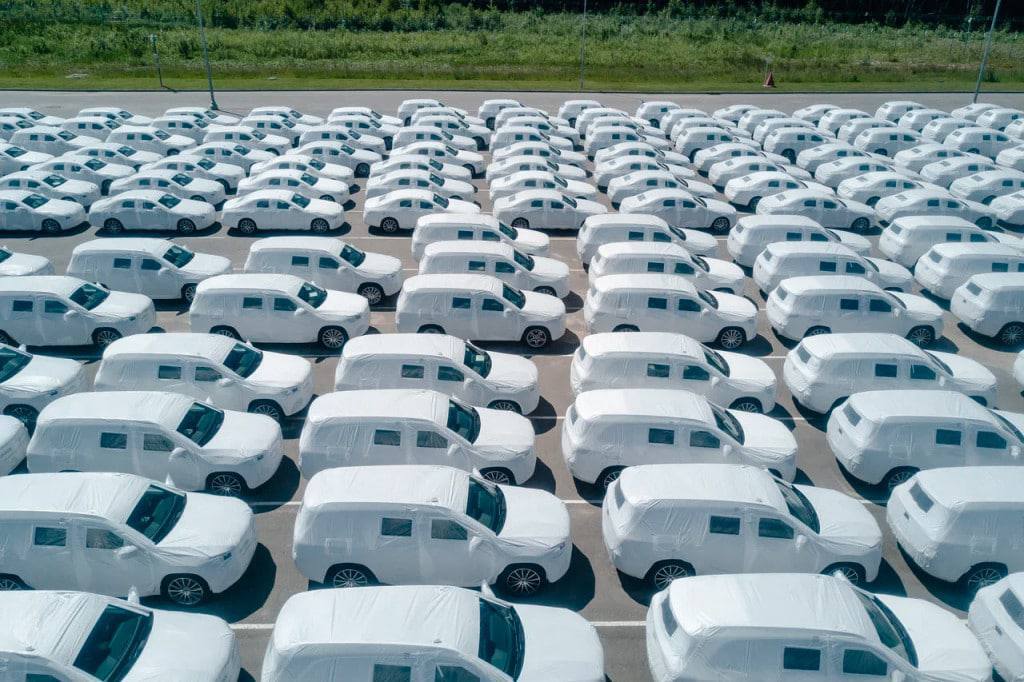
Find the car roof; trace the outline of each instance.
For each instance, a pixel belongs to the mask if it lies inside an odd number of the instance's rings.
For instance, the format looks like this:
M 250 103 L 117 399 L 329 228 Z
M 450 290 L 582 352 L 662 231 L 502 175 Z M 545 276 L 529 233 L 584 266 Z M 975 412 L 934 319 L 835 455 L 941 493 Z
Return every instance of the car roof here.
M 588 216 L 585 220 L 585 226 L 589 229 L 601 227 L 623 226 L 630 227 L 660 227 L 667 230 L 668 225 L 665 220 L 657 216 L 649 214 L 635 214 L 608 213 Z
M 71 472 L 65 473 L 42 473 L 0 477 L 0 515 L 7 513 L 28 513 L 77 514 L 101 517 L 119 521 L 127 518 L 131 508 L 151 482 L 142 477 L 123 473 Z
M 852 249 L 846 245 L 838 242 L 796 241 L 798 242 L 772 242 L 765 248 L 771 251 L 773 256 L 780 257 L 796 254 L 831 255 L 855 255 Z
M 978 230 L 977 226 L 969 221 L 958 216 L 903 216 L 895 218 L 892 223 L 906 229 L 922 229 L 926 228 L 937 229 L 963 229 Z
M 464 511 L 468 494 L 467 473 L 453 467 L 418 465 L 372 465 L 364 466 L 330 468 L 317 473 L 309 481 L 303 493 L 302 507 L 307 510 L 362 505 L 418 505 L 444 508 L 455 511 Z
M 852 586 L 831 576 L 810 574 L 737 574 L 700 576 L 671 582 L 668 597 L 672 610 L 680 626 L 692 636 L 723 636 L 721 631 L 734 628 L 742 630 L 741 636 L 748 638 L 753 630 L 762 629 L 767 634 L 782 631 L 798 632 L 833 633 L 878 643 L 878 635 Z
M 380 356 L 395 355 L 403 357 L 428 356 L 446 359 L 454 359 L 461 363 L 466 342 L 454 336 L 437 334 L 389 333 L 354 337 L 347 342 L 342 351 L 342 358 L 349 360 L 360 358 L 372 359 Z
M 994 257 L 1004 256 L 1009 257 L 1020 257 L 1024 256 L 1021 249 L 996 241 L 991 242 L 943 242 L 933 245 L 930 250 L 946 258 L 954 258 L 963 256 Z M 1010 273 L 995 273 L 1005 275 Z
M 250 203 L 257 200 L 264 199 L 272 199 L 277 200 L 290 201 L 295 192 L 293 190 L 266 188 L 260 188 L 242 196 L 230 197 L 235 201 L 244 200 L 245 203 Z
M 587 354 L 592 356 L 617 353 L 627 354 L 638 353 L 647 353 L 661 355 L 679 355 L 687 357 L 703 359 L 704 348 L 700 343 L 691 337 L 682 334 L 667 332 L 649 332 L 621 333 L 612 332 L 586 335 L 581 342 L 582 347 Z
M 622 289 L 641 289 L 649 292 L 658 291 L 665 293 L 681 293 L 696 295 L 698 291 L 694 284 L 683 276 L 677 275 L 653 273 L 630 273 L 626 274 L 612 274 L 598 277 L 591 286 L 597 292 L 607 292 Z
M 502 294 L 502 281 L 493 276 L 472 274 L 425 274 L 412 276 L 403 283 L 403 293 L 425 290 L 455 291 L 485 291 L 497 296 Z
M 287 274 L 237 273 L 232 273 L 210 277 L 200 282 L 197 288 L 197 293 L 212 291 L 255 290 L 265 293 L 276 292 L 284 292 L 293 293 L 298 291 L 304 282 L 303 278 Z
M 965 394 L 954 391 L 914 390 L 880 390 L 855 393 L 847 400 L 860 416 L 874 422 L 882 421 L 889 417 L 921 417 L 945 420 L 950 419 L 961 418 L 994 422 L 992 415 L 987 409 Z
M 1024 289 L 1024 273 L 988 273 L 981 273 L 972 275 L 967 282 L 971 282 L 984 289 L 997 291 L 1004 289 Z
M 618 255 L 630 255 L 637 254 L 647 256 L 654 256 L 663 255 L 684 257 L 689 261 L 691 253 L 678 243 L 672 242 L 637 241 L 627 242 L 611 242 L 600 245 L 598 252 L 606 258 Z
M 912 342 L 898 335 L 886 333 L 835 333 L 805 337 L 799 345 L 813 355 L 819 357 L 840 353 L 866 354 L 871 356 L 904 355 L 912 354 L 919 357 L 922 351 Z
M 346 243 L 342 240 L 332 237 L 310 236 L 271 236 L 255 240 L 250 246 L 250 253 L 256 253 L 262 251 L 285 250 L 307 250 L 328 253 L 332 255 L 338 255 Z
M 599 389 L 581 393 L 574 402 L 575 409 L 578 416 L 588 421 L 608 416 L 616 416 L 663 417 L 673 419 L 698 420 L 709 423 L 714 422 L 709 402 L 703 397 L 682 389 Z
M 123 337 L 110 344 L 104 351 L 102 359 L 107 360 L 119 355 L 147 355 L 151 354 L 203 358 L 211 358 L 219 362 L 239 342 L 224 335 L 184 332 L 148 334 L 136 334 Z
M 425 247 L 424 255 L 434 255 L 442 253 L 462 253 L 511 257 L 514 250 L 509 243 L 475 240 L 448 240 L 432 242 Z
M 178 421 L 195 401 L 192 397 L 176 393 L 161 391 L 96 391 L 70 394 L 56 399 L 44 408 L 37 419 L 40 427 L 53 420 L 78 420 L 122 422 L 127 421 L 150 423 L 172 423 L 176 426 Z
M 73 254 L 89 253 L 130 252 L 134 251 L 141 252 L 156 256 L 161 256 L 171 247 L 177 245 L 173 242 L 158 238 L 134 237 L 119 238 L 99 238 L 90 240 L 77 245 L 73 250 Z
M 641 507 L 655 505 L 662 501 L 715 502 L 769 506 L 782 512 L 786 510 L 785 503 L 773 477 L 761 468 L 745 465 L 707 463 L 695 463 L 682 466 L 674 464 L 657 464 L 628 467 L 619 478 L 619 488 L 625 498 L 634 506 Z
M 327 422 L 337 419 L 381 418 L 390 419 L 423 419 L 446 423 L 449 396 L 432 390 L 422 389 L 376 389 L 368 390 L 345 391 L 330 393 L 317 397 L 310 406 L 307 419 L 308 424 Z
M 805 276 L 790 277 L 783 280 L 780 284 L 788 292 L 792 294 L 799 294 L 821 292 L 826 291 L 832 293 L 850 293 L 854 292 L 875 293 L 881 293 L 882 289 L 878 285 L 863 277 L 843 275 L 809 275 Z
M 767 214 L 765 215 L 749 215 L 741 217 L 737 222 L 743 224 L 744 228 L 755 228 L 761 226 L 786 227 L 809 227 L 821 229 L 821 225 L 816 221 L 806 216 L 777 214 Z
M 1011 505 L 1017 508 L 1024 507 L 1024 497 L 1019 493 L 1024 487 L 1024 467 L 978 466 L 930 469 L 918 472 L 915 477 L 919 485 L 938 503 L 947 508 L 958 508 L 977 505 Z
M 469 214 L 446 212 L 436 212 L 422 216 L 417 219 L 417 228 L 424 225 L 429 225 L 435 223 L 445 223 L 462 224 L 474 226 L 478 226 L 491 229 L 497 229 L 499 221 L 491 215 L 485 214 Z
M 87 282 L 76 277 L 56 275 L 32 275 L 28 276 L 6 277 L 0 278 L 0 292 L 15 293 L 41 292 L 52 293 L 59 295 L 67 296 Z

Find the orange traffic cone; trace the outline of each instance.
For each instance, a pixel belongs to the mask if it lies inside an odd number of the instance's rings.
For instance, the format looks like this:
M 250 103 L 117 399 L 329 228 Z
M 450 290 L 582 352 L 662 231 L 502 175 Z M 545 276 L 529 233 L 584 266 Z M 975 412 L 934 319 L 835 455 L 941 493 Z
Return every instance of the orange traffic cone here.
M 762 87 L 769 88 L 774 88 L 775 84 L 772 70 L 769 70 Z

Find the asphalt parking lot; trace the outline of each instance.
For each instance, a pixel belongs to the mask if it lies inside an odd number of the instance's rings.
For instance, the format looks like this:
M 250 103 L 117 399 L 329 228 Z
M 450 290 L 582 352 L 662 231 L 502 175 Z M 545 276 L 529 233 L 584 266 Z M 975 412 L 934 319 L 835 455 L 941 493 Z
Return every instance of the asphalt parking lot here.
M 636 581 L 618 574 L 607 558 L 600 532 L 600 490 L 573 481 L 564 465 L 559 444 L 561 421 L 570 402 L 569 369 L 571 355 L 586 332 L 581 311 L 587 278 L 576 256 L 573 234 L 552 233 L 551 256 L 570 264 L 573 293 L 565 300 L 569 314 L 566 335 L 545 351 L 531 356 L 540 369 L 542 399 L 538 410 L 530 415 L 537 434 L 538 469 L 527 485 L 552 491 L 569 506 L 575 547 L 570 572 L 533 601 L 577 610 L 597 627 L 604 646 L 608 679 L 618 682 L 648 680 L 643 625 L 650 592 Z M 275 478 L 249 498 L 257 517 L 260 544 L 250 569 L 237 585 L 202 608 L 231 622 L 239 637 L 245 673 L 258 679 L 265 646 L 278 610 L 289 596 L 314 587 L 296 570 L 291 558 L 291 531 L 305 482 L 295 466 L 301 420 L 285 425 L 287 456 Z M 343 93 L 225 93 L 218 96 L 223 109 L 241 113 L 258 104 L 285 104 L 322 116 L 335 106 L 361 103 L 392 114 L 398 102 L 407 97 L 434 96 L 472 111 L 487 97 L 510 96 L 554 112 L 562 100 L 579 95 L 567 93 L 478 93 L 349 92 Z M 853 483 L 840 471 L 825 441 L 824 420 L 796 407 L 781 381 L 778 405 L 771 414 L 793 429 L 799 444 L 799 482 L 835 489 L 860 498 L 885 528 L 884 507 L 879 504 L 880 492 Z M 47 113 L 69 116 L 86 105 L 114 104 L 150 116 L 172 106 L 207 103 L 203 93 L 4 93 L 8 105 L 32 106 Z M 969 95 L 888 95 L 755 95 L 663 97 L 708 110 L 741 100 L 791 111 L 812 102 L 836 102 L 871 110 L 884 100 L 908 98 L 949 110 L 968 101 Z M 1005 348 L 966 332 L 947 312 L 945 334 L 932 348 L 979 359 L 995 373 L 999 382 L 998 408 L 1024 412 L 1024 399 L 1010 372 L 1017 348 Z M 930 599 L 962 615 L 966 599 L 957 589 L 914 572 L 887 534 L 882 571 L 870 590 Z M 406 278 L 416 272 L 408 234 L 388 236 L 370 233 L 362 220 L 363 191 L 354 195 L 355 207 L 348 211 L 348 228 L 336 234 L 362 249 L 401 257 Z M 10 249 L 50 257 L 58 273 L 64 272 L 74 246 L 98 235 L 95 227 L 55 237 L 6 233 L 0 239 Z M 199 235 L 174 240 L 194 250 L 228 256 L 239 271 L 253 239 L 218 228 Z M 786 351 L 793 345 L 776 337 L 761 314 L 758 336 L 740 351 L 763 359 L 780 375 Z M 265 345 L 271 349 L 304 355 L 314 363 L 317 395 L 332 391 L 336 358 L 312 346 Z M 188 331 L 187 311 L 169 304 L 158 304 L 158 324 L 167 331 Z M 371 332 L 394 332 L 393 298 L 372 310 Z M 84 360 L 95 372 L 97 351 L 77 348 L 40 351 Z M 640 96 L 598 94 L 593 97 L 609 105 L 634 109 Z M 989 99 L 1010 106 L 1024 107 L 1024 95 L 999 95 Z M 474 181 L 484 212 L 491 208 L 484 179 Z M 483 347 L 524 354 L 520 344 L 491 344 Z M 763 307 L 763 300 L 750 279 L 744 293 Z M 719 257 L 728 259 L 723 237 L 719 239 Z M 152 600 L 152 606 L 168 606 L 159 600 Z

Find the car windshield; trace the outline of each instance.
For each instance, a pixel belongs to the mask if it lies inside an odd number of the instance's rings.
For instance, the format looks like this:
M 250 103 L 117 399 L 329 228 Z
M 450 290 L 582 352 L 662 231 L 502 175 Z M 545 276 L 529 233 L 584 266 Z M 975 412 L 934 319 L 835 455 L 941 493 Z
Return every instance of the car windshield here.
M 430 173 L 429 176 L 430 181 L 436 185 L 441 186 L 445 185 L 445 179 L 433 173 Z
M 569 197 L 563 195 L 561 198 L 568 205 L 575 208 L 579 205 L 576 200 Z
M 706 272 L 710 272 L 710 267 L 708 262 L 702 257 L 692 253 L 691 258 L 696 265 Z
M 703 300 L 710 308 L 717 309 L 719 305 L 717 298 L 709 292 L 705 291 L 699 291 L 697 296 Z
M 777 478 L 775 482 L 785 502 L 790 514 L 816 533 L 820 532 L 820 525 L 817 513 L 810 501 L 799 489 Z
M 310 203 L 309 199 L 297 193 L 292 195 L 291 200 L 294 204 L 302 208 L 308 207 Z
M 1024 434 L 1011 422 L 997 412 L 990 410 L 992 414 L 997 420 L 1000 423 L 1011 432 L 1020 443 L 1024 443 Z
M 705 346 L 702 346 L 706 361 L 723 375 L 728 377 L 730 374 L 730 368 L 726 360 L 716 351 Z
M 266 135 L 264 133 L 254 130 L 252 130 L 250 134 L 256 139 L 259 140 L 265 139 Z
M 164 131 L 159 129 L 154 129 L 153 133 L 158 139 L 165 140 L 169 139 L 170 136 Z
M 18 374 L 31 360 L 31 356 L 13 348 L 5 347 L 0 347 L 0 382 L 5 381 Z
M 474 408 L 462 405 L 450 399 L 448 412 L 447 425 L 448 429 L 458 434 L 469 442 L 475 442 L 479 435 L 480 431 L 480 421 L 479 414 Z
M 513 607 L 480 598 L 480 629 L 478 657 L 504 673 L 512 679 L 517 679 L 523 667 L 525 642 L 522 624 Z
M 36 209 L 47 203 L 50 199 L 38 194 L 30 194 L 23 199 L 23 203 L 31 208 Z
M 449 200 L 439 195 L 435 194 L 433 196 L 433 200 L 435 204 L 443 208 L 447 208 L 449 205 Z
M 254 348 L 243 344 L 237 343 L 231 349 L 223 360 L 223 364 L 229 369 L 244 378 L 251 376 L 260 365 L 263 357 L 262 352 Z
M 447 154 L 451 156 L 457 156 L 458 152 L 452 147 L 446 145 L 444 148 Z
M 27 153 L 27 151 L 19 147 L 13 146 L 5 148 L 4 153 L 13 158 L 19 157 Z
M 947 375 L 952 375 L 953 373 L 950 367 L 945 362 L 941 360 L 933 353 L 929 351 L 923 351 L 933 362 L 937 366 Z
M 503 234 L 510 239 L 515 240 L 518 236 L 518 231 L 517 229 L 505 224 L 506 223 L 499 222 L 498 227 L 499 231 Z
M 728 412 L 712 406 L 712 411 L 717 425 L 719 429 L 740 444 L 744 444 L 745 435 L 743 430 L 737 419 L 733 415 Z
M 201 446 L 205 446 L 218 432 L 224 420 L 224 412 L 213 407 L 198 402 L 192 404 L 179 425 L 176 431 Z
M 85 161 L 83 165 L 88 168 L 95 171 L 100 169 L 108 165 L 104 162 L 94 158 Z
M 67 131 L 62 131 L 57 134 L 62 140 L 69 141 L 75 139 L 76 136 L 71 133 Z
M 904 627 L 888 607 L 876 597 L 854 590 L 875 629 L 881 643 L 916 667 L 918 663 L 916 652 L 913 643 Z
M 181 186 L 185 186 L 191 183 L 194 179 L 182 173 L 178 173 L 173 176 L 172 180 Z
M 307 173 L 302 173 L 299 178 L 304 182 L 309 185 L 315 185 L 318 180 L 316 177 L 311 175 Z
M 124 156 L 129 157 L 134 155 L 138 152 L 134 148 L 127 146 L 121 146 L 117 148 L 117 152 Z
M 70 300 L 88 310 L 94 309 L 107 299 L 110 292 L 91 284 L 83 284 L 69 296 Z
M 308 165 L 317 170 L 321 170 L 325 168 L 326 164 L 320 160 L 311 158 L 308 163 Z
M 164 259 L 179 268 L 192 261 L 195 255 L 194 253 L 180 246 L 172 245 L 164 254 Z
M 5 249 L 0 248 L 0 263 L 4 262 L 12 256 L 12 252 Z
M 503 493 L 497 486 L 477 480 L 469 477 L 466 514 L 488 528 L 496 534 L 500 533 L 504 525 L 506 513 L 506 505 Z
M 673 227 L 675 226 L 670 226 L 669 229 L 672 234 L 682 241 L 686 241 L 687 237 L 681 228 Z
M 535 266 L 535 262 L 532 257 L 513 249 L 513 257 L 516 262 L 525 269 L 529 271 L 533 270 Z
M 167 208 L 173 208 L 178 205 L 181 201 L 180 199 L 169 194 L 164 194 L 159 198 L 158 202 Z
M 350 155 L 355 153 L 355 149 L 348 145 L 341 145 L 340 147 L 343 152 Z
M 465 347 L 464 364 L 474 371 L 482 377 L 487 377 L 491 370 L 492 364 L 492 360 L 487 352 L 466 341 Z
M 366 253 L 348 244 L 345 244 L 340 253 L 341 258 L 355 267 L 359 267 L 366 259 Z
M 74 667 L 95 678 L 107 682 L 119 682 L 127 677 L 133 665 L 142 653 L 152 628 L 153 614 L 140 612 L 109 603 L 100 615 L 74 661 Z
M 187 499 L 185 494 L 155 485 L 150 485 L 142 495 L 135 507 L 125 521 L 128 526 L 150 539 L 156 545 L 167 536 L 181 517 L 184 511 Z
M 327 298 L 327 291 L 310 282 L 304 282 L 297 293 L 298 297 L 314 308 L 319 308 Z
M 57 175 L 47 175 L 43 180 L 46 184 L 52 187 L 57 187 L 63 185 L 67 180 L 64 178 Z
M 567 181 L 562 178 L 558 176 L 555 176 L 552 178 L 554 182 L 562 187 L 567 187 Z
M 521 310 L 525 306 L 526 299 L 525 295 L 520 291 L 506 284 L 503 284 L 503 298 L 511 303 Z
M 241 145 L 233 145 L 232 150 L 240 155 L 245 156 L 249 154 L 249 149 Z

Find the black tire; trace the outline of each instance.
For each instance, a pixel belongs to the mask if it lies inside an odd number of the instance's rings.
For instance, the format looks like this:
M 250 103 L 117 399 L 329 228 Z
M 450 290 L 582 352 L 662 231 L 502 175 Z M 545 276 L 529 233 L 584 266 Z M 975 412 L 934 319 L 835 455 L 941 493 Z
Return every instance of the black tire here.
M 348 334 L 345 329 L 337 326 L 330 326 L 322 328 L 319 332 L 317 339 L 320 346 L 328 350 L 340 350 L 348 340 Z
M 105 348 L 122 337 L 121 333 L 111 328 L 99 328 L 93 331 L 92 336 L 93 343 L 100 348 Z
M 38 415 L 38 411 L 34 408 L 28 405 L 19 404 L 10 405 L 4 409 L 3 414 L 17 419 L 22 422 L 30 434 L 34 429 Z
M 221 179 L 216 180 L 221 184 L 224 189 L 226 195 L 231 193 L 231 189 L 230 183 L 227 180 Z
M 515 480 L 512 472 L 505 468 L 499 467 L 482 469 L 480 473 L 483 478 L 497 484 L 506 485 L 515 485 Z
M 355 177 L 365 178 L 369 176 L 370 168 L 368 164 L 364 163 L 359 163 L 354 170 Z
M 11 591 L 19 591 L 29 589 L 28 587 L 18 576 L 10 574 L 0 574 L 0 592 Z
M 740 347 L 747 342 L 746 334 L 743 330 L 737 327 L 726 327 L 720 331 L 716 339 L 719 346 L 726 350 L 733 350 Z
M 988 217 L 983 217 L 976 220 L 975 224 L 982 229 L 986 229 L 987 230 L 992 228 L 992 219 Z
M 797 155 L 793 149 L 787 149 L 782 152 L 782 156 L 783 156 L 788 160 L 790 164 L 795 164 Z
M 477 151 L 481 151 L 485 150 L 487 145 L 485 140 L 481 137 L 474 138 L 477 146 Z
M 613 482 L 618 479 L 625 467 L 623 466 L 611 466 L 602 471 L 598 478 L 598 482 L 602 489 L 606 491 L 611 484 Z
M 193 283 L 183 285 L 181 292 L 181 296 L 182 300 L 189 304 L 193 301 L 197 290 L 197 285 Z
M 898 467 L 888 472 L 883 480 L 883 484 L 890 495 L 894 488 L 907 480 L 917 473 L 918 469 L 911 467 Z
M 211 328 L 210 333 L 217 334 L 237 340 L 241 340 L 241 338 L 237 331 L 233 328 L 228 326 L 216 326 Z
M 167 156 L 171 156 L 178 155 L 180 150 L 172 148 L 167 151 Z
M 887 156 L 887 150 L 883 148 L 879 148 L 873 151 L 874 154 L 883 156 Z
M 730 406 L 730 409 L 746 412 L 761 414 L 763 413 L 763 407 L 760 401 L 754 398 L 744 397 L 736 399 Z
M 550 333 L 546 328 L 540 327 L 529 327 L 524 332 L 522 338 L 523 343 L 528 347 L 532 349 L 539 349 L 547 347 L 551 342 L 551 337 Z
M 239 497 L 245 494 L 247 490 L 247 486 L 243 478 L 238 474 L 234 472 L 216 472 L 209 475 L 206 482 L 206 491 L 211 494 L 228 497 Z
M 804 333 L 804 338 L 831 333 L 831 330 L 827 327 L 818 325 L 810 328 Z
M 319 197 L 319 198 L 324 201 L 336 202 L 335 198 L 331 195 L 323 195 Z
M 983 199 L 981 202 L 982 203 L 987 205 L 991 203 L 996 197 L 994 194 Z
M 194 201 L 206 202 L 206 198 L 202 196 L 198 195 L 194 195 L 189 198 Z
M 762 198 L 763 197 L 757 196 L 751 199 L 748 204 L 748 208 L 750 212 L 756 212 L 756 209 Z
M 464 164 L 463 167 L 469 171 L 471 177 L 476 178 L 477 174 L 474 168 L 471 164 Z
M 385 296 L 384 290 L 379 284 L 373 283 L 364 283 L 358 287 L 357 292 L 360 295 L 364 297 L 371 306 L 380 304 Z
M 180 219 L 176 225 L 178 234 L 186 235 L 193 234 L 196 230 L 196 225 L 191 219 Z
M 248 413 L 261 414 L 269 417 L 278 423 L 282 423 L 285 419 L 285 415 L 282 409 L 278 403 L 272 400 L 255 400 L 248 405 Z
M 870 221 L 865 217 L 860 217 L 855 219 L 851 225 L 851 230 L 858 232 L 865 232 L 869 229 L 870 225 Z
M 372 572 L 363 566 L 354 564 L 343 564 L 332 566 L 327 572 L 324 582 L 326 586 L 337 588 L 349 588 L 369 586 L 377 582 Z
M 320 218 L 316 218 L 311 221 L 310 227 L 312 232 L 317 233 L 323 233 L 329 231 L 329 224 L 326 219 Z
M 718 234 L 723 234 L 729 231 L 730 227 L 729 219 L 723 216 L 720 216 L 713 221 L 710 226 L 712 231 Z
M 841 572 L 844 577 L 851 583 L 858 586 L 863 585 L 866 581 L 866 573 L 863 567 L 857 564 L 840 562 L 829 566 L 821 573 L 825 575 L 833 575 L 837 572 Z
M 499 576 L 498 584 L 502 592 L 510 596 L 525 597 L 537 594 L 547 583 L 544 570 L 537 565 L 521 564 L 507 567 Z
M 119 233 L 124 231 L 124 226 L 122 222 L 118 219 L 114 218 L 107 218 L 103 224 L 103 228 L 109 232 L 114 233 Z
M 526 218 L 518 217 L 511 222 L 511 227 L 518 229 L 525 229 L 529 228 L 529 222 Z
M 980 153 L 978 149 L 977 148 L 974 148 L 967 150 L 967 153 L 970 154 L 978 154 Z
M 978 590 L 993 584 L 1006 577 L 1007 573 L 1007 567 L 1001 564 L 993 563 L 985 563 L 974 566 L 960 579 L 960 583 L 963 589 L 970 595 L 976 594 Z
M 209 598 L 210 594 L 210 589 L 207 583 L 201 577 L 189 574 L 178 574 L 167 576 L 161 583 L 161 593 L 164 598 L 180 606 L 193 607 L 197 606 Z
M 556 292 L 553 287 L 547 286 L 541 286 L 534 289 L 535 292 L 552 296 L 557 296 Z
M 877 197 L 869 197 L 864 203 L 873 208 L 879 202 L 880 198 L 880 197 L 875 196 Z
M 513 412 L 518 414 L 522 414 L 522 410 L 520 405 L 514 401 L 503 399 L 495 400 L 488 404 L 488 408 L 491 409 L 507 411 Z
M 654 590 L 661 591 L 667 588 L 673 580 L 688 577 L 694 576 L 695 572 L 692 566 L 686 562 L 671 560 L 659 562 L 652 566 L 645 577 L 645 580 Z
M 907 335 L 907 338 L 920 347 L 925 347 L 932 344 L 935 340 L 935 332 L 930 326 L 918 326 L 910 330 Z
M 244 218 L 239 220 L 237 226 L 238 231 L 244 234 L 254 234 L 258 229 L 256 222 L 250 218 Z
M 617 325 L 613 330 L 613 332 L 637 332 L 639 331 L 637 327 L 633 325 Z
M 61 227 L 60 223 L 56 220 L 51 218 L 43 219 L 41 226 L 43 231 L 47 233 L 58 233 L 61 231 Z
M 486 127 L 492 130 L 494 130 L 495 124 L 495 117 L 488 117 L 485 121 L 485 123 Z
M 438 325 L 422 325 L 417 331 L 417 333 L 426 334 L 444 334 L 445 332 L 443 328 Z
M 400 228 L 398 220 L 390 216 L 382 219 L 380 225 L 381 231 L 389 234 L 398 232 Z
M 1002 344 L 1009 346 L 1014 346 L 1020 344 L 1024 339 L 1024 322 L 1011 322 L 1004 326 L 997 335 L 997 340 Z
M 108 179 L 101 182 L 101 195 L 105 196 L 109 195 L 109 192 L 112 181 Z

